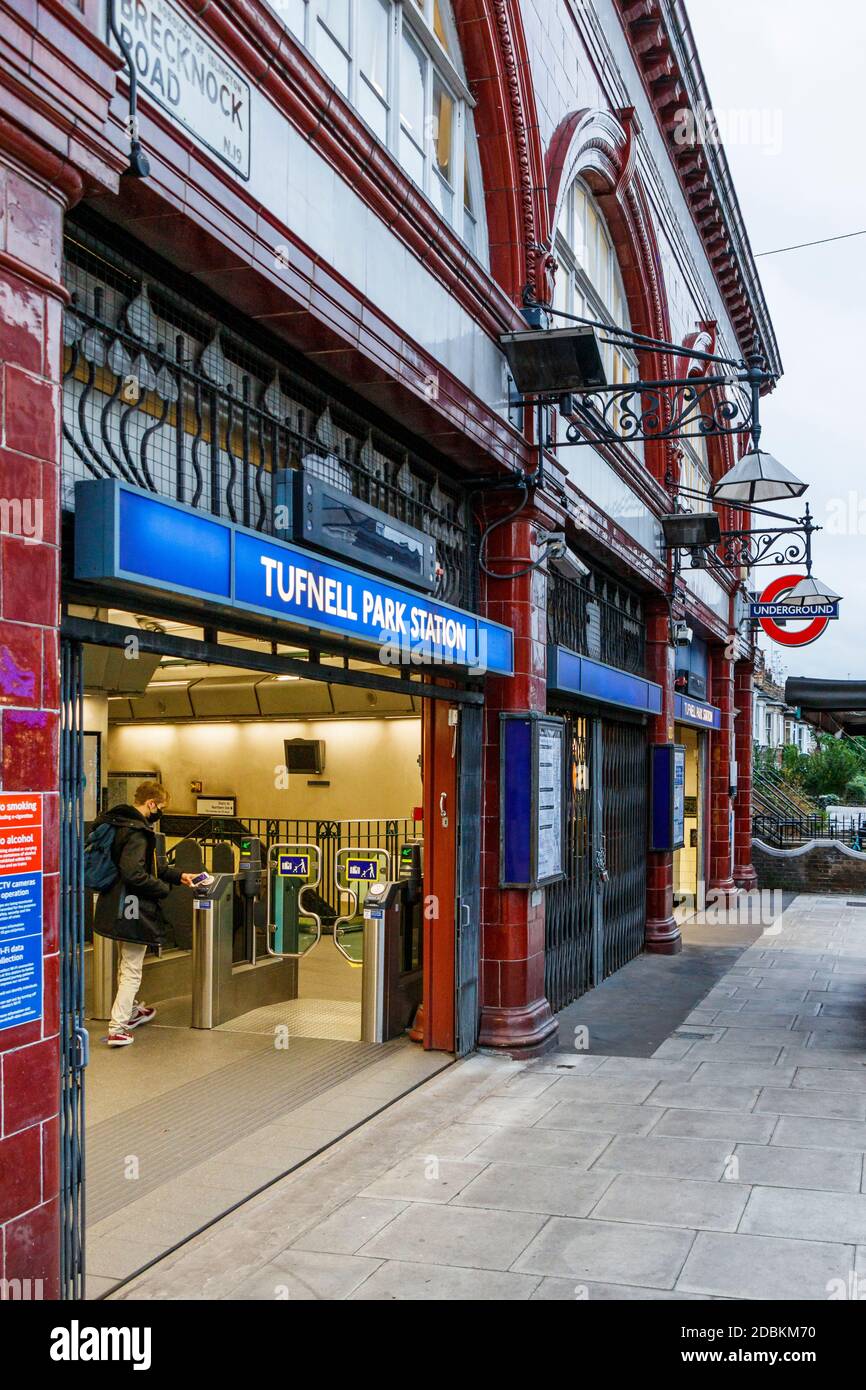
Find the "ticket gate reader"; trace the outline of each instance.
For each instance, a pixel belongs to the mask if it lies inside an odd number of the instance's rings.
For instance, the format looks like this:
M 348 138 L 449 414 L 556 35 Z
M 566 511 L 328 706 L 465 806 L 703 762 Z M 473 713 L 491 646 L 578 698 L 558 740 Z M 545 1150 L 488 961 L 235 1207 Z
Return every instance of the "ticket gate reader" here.
M 335 859 L 335 883 L 340 895 L 339 901 L 346 910 L 338 915 L 334 923 L 334 944 L 351 966 L 360 967 L 364 962 L 364 906 L 371 887 L 391 880 L 391 852 L 381 848 L 345 847 L 338 850 Z
M 297 997 L 297 968 L 294 962 L 258 950 L 258 937 L 263 911 L 266 881 L 262 841 L 245 836 L 241 841 L 238 871 L 214 873 L 213 882 L 193 900 L 192 980 L 192 1026 L 207 1030 L 263 1006 Z
M 410 1024 L 422 997 L 423 852 L 421 842 L 407 842 L 400 848 L 397 879 L 371 883 L 365 895 L 363 911 L 363 965 L 361 1039 L 366 1042 L 382 1042 L 401 1035 Z
M 273 844 L 269 849 L 267 859 L 267 918 L 266 949 L 272 957 L 294 959 L 302 958 L 321 941 L 322 919 L 311 902 L 321 883 L 321 851 L 315 843 Z

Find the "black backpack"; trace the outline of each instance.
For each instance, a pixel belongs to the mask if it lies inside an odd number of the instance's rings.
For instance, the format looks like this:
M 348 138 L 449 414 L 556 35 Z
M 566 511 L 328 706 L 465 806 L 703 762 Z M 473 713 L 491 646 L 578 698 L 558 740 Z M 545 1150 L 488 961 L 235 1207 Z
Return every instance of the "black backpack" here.
M 102 822 L 91 830 L 86 841 L 84 851 L 84 884 L 89 891 L 106 892 L 115 885 L 119 877 L 118 869 L 112 855 L 116 832 L 116 826 L 108 822 Z

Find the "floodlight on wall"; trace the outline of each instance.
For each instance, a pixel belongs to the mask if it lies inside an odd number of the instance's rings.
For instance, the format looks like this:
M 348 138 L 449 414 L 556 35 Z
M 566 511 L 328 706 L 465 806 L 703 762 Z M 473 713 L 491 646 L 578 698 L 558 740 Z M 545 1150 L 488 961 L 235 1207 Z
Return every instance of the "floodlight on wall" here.
M 779 600 L 787 606 L 806 607 L 815 605 L 840 603 L 842 596 L 834 592 L 826 585 L 809 574 L 790 590 L 788 594 Z
M 693 549 L 716 545 L 721 539 L 721 533 L 719 517 L 715 512 L 692 513 L 688 512 L 677 512 L 660 517 L 665 548 L 670 549 Z
M 557 395 L 580 389 L 603 387 L 607 385 L 601 350 L 596 329 L 586 324 L 562 329 L 545 330 L 534 329 L 505 334 L 499 339 L 517 390 L 522 396 Z
M 711 487 L 709 497 L 713 500 L 733 505 L 742 504 L 750 505 L 799 497 L 806 491 L 808 484 L 802 482 L 771 455 L 756 448 L 743 456 L 736 465 Z

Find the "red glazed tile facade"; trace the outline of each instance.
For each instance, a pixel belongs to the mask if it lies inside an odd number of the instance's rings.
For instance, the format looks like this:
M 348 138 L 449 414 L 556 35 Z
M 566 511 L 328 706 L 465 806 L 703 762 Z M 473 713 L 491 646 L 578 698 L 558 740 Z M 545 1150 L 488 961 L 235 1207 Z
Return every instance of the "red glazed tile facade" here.
M 49 1297 L 58 1287 L 58 679 L 61 253 L 65 210 L 82 202 L 294 348 L 298 348 L 470 474 L 530 473 L 538 462 L 529 420 L 524 434 L 444 356 L 448 330 L 411 334 L 388 309 L 230 173 L 160 108 L 143 100 L 140 131 L 152 170 L 146 180 L 120 179 L 126 164 L 125 91 L 120 62 L 104 45 L 97 0 L 17 5 L 0 4 L 0 264 L 3 364 L 0 368 L 0 497 L 39 504 L 39 532 L 0 534 L 0 730 L 3 789 L 45 793 L 44 1020 L 0 1032 L 0 1271 L 8 1279 L 41 1279 Z M 475 260 L 262 0 L 175 0 L 268 102 L 270 110 L 392 235 L 471 329 L 475 353 L 489 355 L 499 333 L 521 326 L 524 297 L 548 299 L 552 288 L 552 237 L 566 188 L 579 175 L 593 192 L 612 235 L 634 330 L 680 344 L 726 320 L 728 350 L 746 351 L 756 330 L 773 356 L 772 328 L 739 259 L 747 253 L 712 189 L 718 172 L 704 153 L 673 149 L 670 112 L 686 98 L 677 50 L 653 0 L 616 5 L 633 60 L 626 106 L 597 50 L 599 38 L 582 6 L 538 0 L 454 0 L 454 14 L 471 93 L 485 195 L 489 266 Z M 728 624 L 734 578 L 716 599 L 674 588 L 667 560 L 607 511 L 586 470 L 551 452 L 544 465 L 553 486 L 492 535 L 487 560 L 505 570 L 539 558 L 541 531 L 568 527 L 571 543 L 642 593 L 647 623 L 647 676 L 662 687 L 662 711 L 647 723 L 650 743 L 673 740 L 674 702 L 670 618 L 685 616 L 713 647 L 711 699 L 722 710 L 722 730 L 711 736 L 707 861 L 711 886 L 726 893 L 754 882 L 750 856 L 751 661 Z M 512 581 L 487 578 L 481 586 L 485 613 L 515 631 L 515 676 L 486 681 L 480 966 L 482 1045 L 525 1056 L 556 1044 L 557 1026 L 545 994 L 544 892 L 499 889 L 499 716 L 502 711 L 544 711 L 546 706 L 546 581 L 538 572 Z M 683 305 L 687 239 L 658 221 L 636 155 L 651 123 L 662 135 L 684 197 L 680 215 L 697 234 L 706 302 Z M 610 494 L 622 486 L 648 518 L 671 509 L 667 479 L 680 465 L 671 443 L 647 442 L 641 463 L 620 448 L 598 447 Z M 672 855 L 652 854 L 647 863 L 646 948 L 668 954 L 681 945 L 672 910 Z M 639 354 L 643 379 L 675 374 L 672 354 L 659 350 Z M 740 783 L 731 837 L 730 761 L 734 726 Z M 734 461 L 728 445 L 710 453 L 715 478 Z M 485 523 L 498 514 L 489 500 L 481 509 Z

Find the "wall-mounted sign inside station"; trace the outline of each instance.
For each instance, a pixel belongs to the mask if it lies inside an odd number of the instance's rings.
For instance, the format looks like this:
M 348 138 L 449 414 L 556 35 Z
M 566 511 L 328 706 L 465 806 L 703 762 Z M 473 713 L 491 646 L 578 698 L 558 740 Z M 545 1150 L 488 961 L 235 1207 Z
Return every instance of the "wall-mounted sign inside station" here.
M 0 1030 L 31 1023 L 41 1018 L 43 982 L 42 881 L 42 797 L 40 793 L 0 793 Z
M 250 174 L 250 86 L 186 16 L 166 0 L 116 0 L 116 17 L 123 41 L 131 56 L 142 92 L 153 100 L 200 143 L 246 181 Z M 109 32 L 109 42 L 119 51 L 117 39 Z
M 565 834 L 565 787 L 566 765 L 565 722 L 561 717 L 509 712 L 500 714 L 500 887 L 541 886 L 564 878 Z
M 77 482 L 75 490 L 75 578 L 110 582 L 119 589 L 146 590 L 201 600 L 226 610 L 257 613 L 308 629 L 377 646 L 383 664 L 426 667 L 439 665 L 458 667 L 475 674 L 513 674 L 513 634 L 511 629 L 289 544 L 233 524 L 112 479 Z
M 799 647 L 810 644 L 823 634 L 829 621 L 839 617 L 839 602 L 818 603 L 807 605 L 785 605 L 784 598 L 805 576 L 800 574 L 775 577 L 761 595 L 759 600 L 749 603 L 749 617 L 758 620 L 763 630 L 772 641 L 784 646 Z

